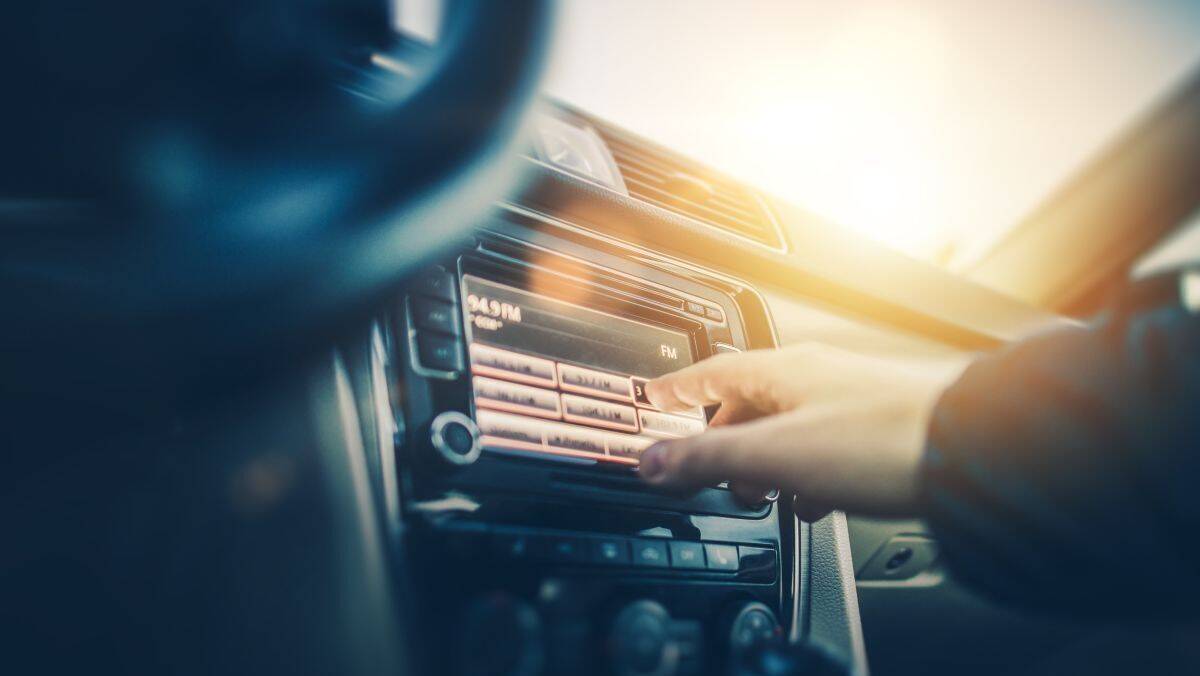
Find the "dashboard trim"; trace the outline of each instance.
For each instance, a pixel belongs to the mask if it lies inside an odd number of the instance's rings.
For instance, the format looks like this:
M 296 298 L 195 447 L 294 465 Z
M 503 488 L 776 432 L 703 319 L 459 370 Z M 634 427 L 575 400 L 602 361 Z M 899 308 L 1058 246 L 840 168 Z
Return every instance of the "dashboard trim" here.
M 653 251 L 656 257 L 686 258 L 708 269 L 750 279 L 758 286 L 769 286 L 835 306 L 845 313 L 965 349 L 991 349 L 1035 331 L 1070 323 L 1066 320 L 854 235 L 774 198 L 765 197 L 793 246 L 787 254 L 748 244 L 731 233 L 719 231 L 589 183 L 563 172 L 528 161 L 531 176 L 524 191 L 505 204 L 536 214 L 554 224 Z

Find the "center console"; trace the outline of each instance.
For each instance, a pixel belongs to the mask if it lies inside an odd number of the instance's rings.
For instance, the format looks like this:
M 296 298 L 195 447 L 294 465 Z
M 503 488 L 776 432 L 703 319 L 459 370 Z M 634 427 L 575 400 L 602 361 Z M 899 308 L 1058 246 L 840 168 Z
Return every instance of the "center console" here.
M 645 382 L 715 354 L 772 345 L 768 318 L 752 291 L 735 282 L 611 243 L 549 239 L 507 217 L 414 280 L 387 319 L 392 398 L 398 424 L 394 459 L 396 540 L 410 584 L 405 600 L 424 644 L 411 647 L 432 674 L 450 664 L 459 674 L 720 674 L 739 650 L 786 635 L 796 621 L 797 572 L 795 519 L 781 503 L 740 504 L 723 484 L 686 495 L 663 494 L 638 481 L 640 453 L 657 440 L 702 433 L 712 411 L 660 412 L 645 398 Z

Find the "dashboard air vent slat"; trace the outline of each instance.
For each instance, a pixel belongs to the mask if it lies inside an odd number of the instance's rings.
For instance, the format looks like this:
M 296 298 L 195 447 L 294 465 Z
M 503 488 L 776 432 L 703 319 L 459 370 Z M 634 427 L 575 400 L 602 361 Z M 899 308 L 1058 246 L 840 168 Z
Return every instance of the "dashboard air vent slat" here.
M 638 182 L 652 189 L 663 191 L 667 189 L 660 175 L 645 172 L 632 165 L 622 165 L 623 177 L 627 182 Z M 722 210 L 727 210 L 742 219 L 754 220 L 760 215 L 750 210 L 755 208 L 743 202 L 736 203 L 722 196 L 715 195 L 708 200 L 709 206 Z M 708 208 L 701 205 L 696 205 L 697 207 Z
M 782 249 L 784 245 L 778 228 L 765 203 L 754 193 L 742 185 L 682 156 L 604 124 L 593 122 L 594 126 L 605 142 L 620 171 L 630 196 L 661 208 L 775 249 Z
M 740 234 L 758 230 L 759 225 L 750 220 L 745 220 L 729 214 L 726 210 L 703 205 L 678 196 L 666 190 L 630 178 L 626 175 L 625 180 L 630 193 L 656 205 L 706 222 L 720 224 Z

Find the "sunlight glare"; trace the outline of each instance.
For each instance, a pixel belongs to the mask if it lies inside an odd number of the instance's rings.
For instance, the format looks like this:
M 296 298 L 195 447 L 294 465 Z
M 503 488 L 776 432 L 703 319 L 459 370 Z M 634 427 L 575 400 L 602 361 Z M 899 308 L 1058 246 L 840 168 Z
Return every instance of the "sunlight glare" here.
M 1007 0 L 1002 3 L 971 3 L 952 0 L 845 0 L 838 2 L 691 0 L 688 4 L 639 0 L 562 0 L 561 21 L 545 87 L 552 95 L 711 166 L 822 217 L 915 256 L 965 270 L 1133 120 L 1200 65 L 1200 4 L 1192 0 L 1156 0 L 1144 3 L 1098 3 L 1093 0 Z
M 763 177 L 786 177 L 787 186 L 765 186 L 777 190 L 794 190 L 796 185 L 805 185 L 805 206 L 831 220 L 839 222 L 871 238 L 911 252 L 939 246 L 937 220 L 928 217 L 937 207 L 938 164 L 936 154 L 948 151 L 926 133 L 927 105 L 941 95 L 943 54 L 937 24 L 917 13 L 876 6 L 847 22 L 842 30 L 833 32 L 814 58 L 806 58 L 803 63 L 787 64 L 781 69 L 804 86 L 773 87 L 772 73 L 764 73 L 750 90 L 758 94 L 743 116 L 736 119 L 734 137 L 755 139 L 755 146 L 773 148 L 771 153 L 758 155 Z

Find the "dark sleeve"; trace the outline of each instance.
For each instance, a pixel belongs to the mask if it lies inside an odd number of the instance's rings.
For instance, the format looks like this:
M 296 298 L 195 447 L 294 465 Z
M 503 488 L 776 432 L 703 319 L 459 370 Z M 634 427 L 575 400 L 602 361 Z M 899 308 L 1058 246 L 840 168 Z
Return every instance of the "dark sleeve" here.
M 1119 307 L 1087 326 L 1041 335 L 975 362 L 943 396 L 933 414 L 922 474 L 923 506 L 952 576 L 985 595 L 1010 604 L 1060 613 L 1093 616 L 1196 616 L 1200 610 L 1200 319 L 1175 300 Z

